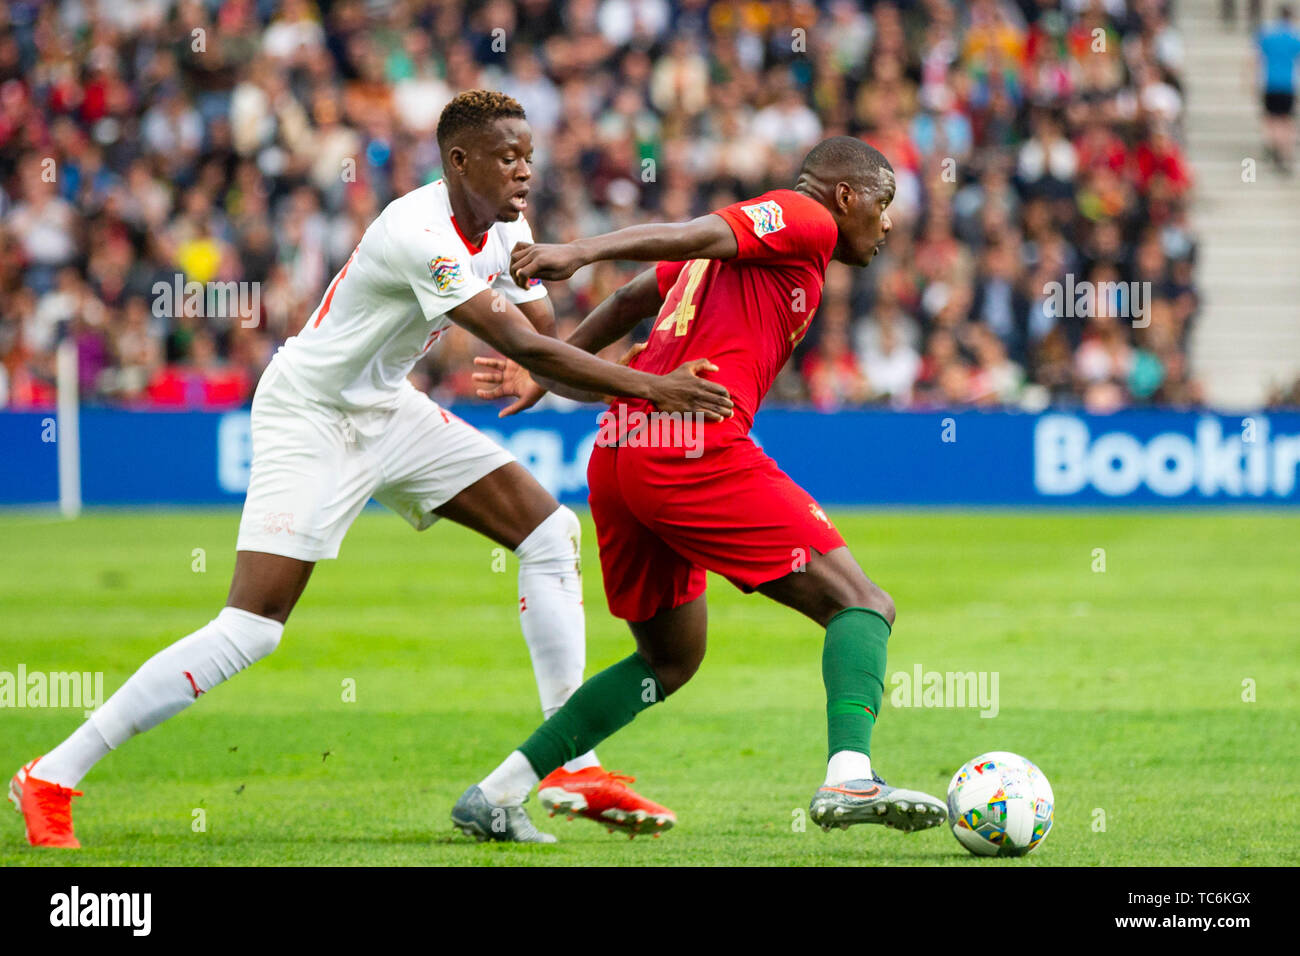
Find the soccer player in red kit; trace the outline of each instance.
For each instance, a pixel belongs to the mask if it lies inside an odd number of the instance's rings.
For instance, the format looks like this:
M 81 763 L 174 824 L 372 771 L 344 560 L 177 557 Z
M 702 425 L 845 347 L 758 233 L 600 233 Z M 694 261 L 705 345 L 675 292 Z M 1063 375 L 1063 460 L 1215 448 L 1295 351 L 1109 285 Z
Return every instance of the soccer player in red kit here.
M 701 442 L 688 445 L 659 440 L 679 432 L 655 426 L 654 410 L 641 399 L 614 398 L 587 470 L 609 610 L 630 624 L 637 652 L 588 680 L 556 714 L 456 805 L 517 806 L 540 779 L 540 799 L 548 808 L 596 816 L 574 793 L 547 785 L 555 768 L 631 721 L 638 712 L 680 689 L 698 669 L 706 646 L 705 571 L 721 574 L 747 593 L 756 590 L 799 611 L 826 629 L 822 665 L 827 694 L 829 753 L 827 777 L 812 799 L 811 816 L 824 828 L 874 822 L 905 831 L 934 827 L 946 818 L 945 802 L 927 794 L 888 786 L 870 767 L 870 738 L 883 695 L 887 641 L 895 617 L 892 599 L 863 573 L 825 512 L 748 435 L 759 404 L 815 315 L 830 260 L 866 267 L 892 227 L 887 212 L 895 187 L 892 168 L 880 152 L 852 137 L 834 137 L 809 152 L 794 189 L 775 190 L 686 223 L 642 225 L 565 245 L 516 246 L 510 269 L 516 281 L 568 278 L 580 266 L 605 258 L 659 261 L 594 310 L 567 341 L 593 353 L 618 340 L 647 315 L 657 315 L 645 348 L 630 361 L 645 372 L 670 370 L 691 357 L 708 356 L 719 368 L 707 377 L 726 386 L 736 407 L 730 419 L 699 426 Z M 519 396 L 503 415 L 526 408 L 556 383 L 534 380 L 511 363 L 485 358 L 479 376 L 486 397 Z M 652 817 L 633 823 L 653 832 L 668 823 Z

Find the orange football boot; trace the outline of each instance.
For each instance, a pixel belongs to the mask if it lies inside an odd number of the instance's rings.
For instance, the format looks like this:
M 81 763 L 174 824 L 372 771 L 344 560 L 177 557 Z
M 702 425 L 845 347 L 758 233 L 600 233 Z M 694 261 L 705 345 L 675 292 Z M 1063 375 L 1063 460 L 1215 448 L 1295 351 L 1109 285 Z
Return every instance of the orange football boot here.
M 83 793 L 30 775 L 40 757 L 20 768 L 10 782 L 8 798 L 24 817 L 28 842 L 33 846 L 76 848 L 82 847 L 74 834 L 71 816 L 71 798 Z
M 564 812 L 570 820 L 577 814 L 602 824 L 612 833 L 617 829 L 628 833 L 631 839 L 640 833 L 650 832 L 656 837 L 676 824 L 675 814 L 670 810 L 641 796 L 628 786 L 636 779 L 628 775 L 607 771 L 598 765 L 571 772 L 559 767 L 539 783 L 538 799 L 554 817 L 557 812 Z

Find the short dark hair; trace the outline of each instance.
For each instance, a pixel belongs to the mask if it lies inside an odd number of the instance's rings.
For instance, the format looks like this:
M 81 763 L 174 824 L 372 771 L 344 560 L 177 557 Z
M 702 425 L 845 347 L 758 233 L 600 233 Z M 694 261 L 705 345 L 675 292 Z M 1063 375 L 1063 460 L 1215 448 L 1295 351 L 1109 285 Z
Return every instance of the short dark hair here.
M 824 140 L 812 148 L 803 160 L 801 170 L 825 182 L 846 182 L 860 189 L 872 189 L 880 185 L 880 175 L 882 170 L 893 172 L 892 166 L 884 155 L 873 147 L 859 139 L 849 136 L 836 136 Z
M 479 89 L 462 92 L 453 98 L 443 109 L 437 126 L 436 135 L 440 149 L 446 150 L 454 145 L 458 137 L 471 130 L 480 129 L 499 119 L 506 118 L 526 119 L 525 110 L 515 99 L 501 92 Z

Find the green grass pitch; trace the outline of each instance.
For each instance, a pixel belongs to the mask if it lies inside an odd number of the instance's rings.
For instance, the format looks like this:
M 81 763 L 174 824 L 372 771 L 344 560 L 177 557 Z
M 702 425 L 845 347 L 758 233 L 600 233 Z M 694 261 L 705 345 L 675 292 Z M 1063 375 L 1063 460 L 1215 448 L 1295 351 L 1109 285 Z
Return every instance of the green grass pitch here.
M 7 804 L 0 828 L 0 864 L 185 865 L 713 865 L 1296 865 L 1300 722 L 1300 519 L 1284 512 L 834 513 L 863 568 L 895 596 L 899 611 L 873 759 L 886 780 L 942 795 L 956 766 L 986 749 L 1016 750 L 1037 762 L 1055 787 L 1056 826 L 1042 847 L 1024 860 L 975 860 L 942 828 L 907 836 L 873 826 L 823 833 L 803 816 L 825 767 L 824 699 L 820 676 L 821 631 L 795 613 L 711 580 L 710 653 L 692 684 L 598 748 L 605 766 L 637 775 L 640 790 L 677 810 L 680 826 L 660 839 L 627 840 L 587 821 L 548 820 L 534 801 L 528 808 L 562 840 L 551 847 L 479 846 L 451 831 L 447 813 L 457 796 L 530 733 L 540 717 L 528 656 L 517 625 L 516 562 L 471 533 L 444 523 L 418 536 L 386 511 L 370 510 L 355 524 L 338 560 L 319 567 L 275 654 L 158 729 L 130 742 L 91 771 L 73 808 L 83 852 L 33 851 Z M 231 573 L 237 512 L 96 512 L 70 524 L 36 513 L 0 513 L 0 671 L 103 671 L 108 695 L 149 655 L 212 618 L 223 602 Z M 976 708 L 891 706 L 892 674 L 923 671 L 997 673 L 999 713 L 987 719 Z M 79 709 L 0 710 L 0 769 L 5 776 L 64 737 L 82 720 Z M 631 638 L 605 608 L 589 519 L 585 518 L 588 674 L 628 654 Z M 344 701 L 346 681 L 355 681 L 355 702 Z

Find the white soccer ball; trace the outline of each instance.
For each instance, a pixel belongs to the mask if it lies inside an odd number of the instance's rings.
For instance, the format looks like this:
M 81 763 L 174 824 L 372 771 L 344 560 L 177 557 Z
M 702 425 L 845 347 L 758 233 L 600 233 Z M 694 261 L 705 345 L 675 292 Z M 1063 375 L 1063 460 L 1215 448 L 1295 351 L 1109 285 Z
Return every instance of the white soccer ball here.
M 980 755 L 963 765 L 952 778 L 947 794 L 949 824 L 957 840 L 972 853 L 979 856 L 1019 856 L 1029 853 L 1044 841 L 1053 823 L 1054 795 L 1048 780 L 1034 763 L 1014 753 L 996 751 Z

